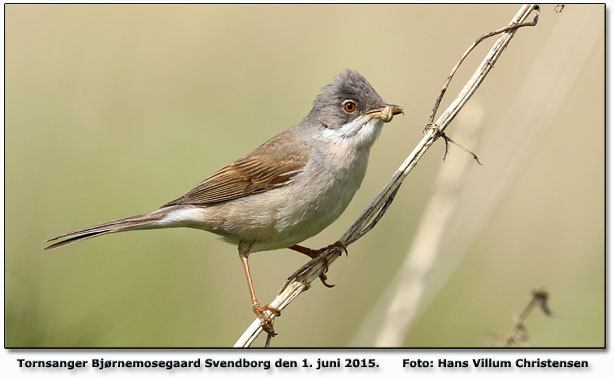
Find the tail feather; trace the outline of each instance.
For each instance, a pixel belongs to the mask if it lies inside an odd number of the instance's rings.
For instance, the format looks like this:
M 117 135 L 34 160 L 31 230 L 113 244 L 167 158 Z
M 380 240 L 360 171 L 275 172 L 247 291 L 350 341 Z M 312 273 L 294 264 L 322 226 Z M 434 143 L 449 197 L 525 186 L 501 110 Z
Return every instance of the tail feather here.
M 130 230 L 135 229 L 151 228 L 155 228 L 155 222 L 162 219 L 167 212 L 159 210 L 155 212 L 112 221 L 81 229 L 60 235 L 46 240 L 46 242 L 58 241 L 44 248 L 46 250 L 52 249 L 90 238 L 110 233 Z
M 98 231 L 87 233 L 81 235 L 68 238 L 55 243 L 44 248 L 44 250 L 54 249 L 55 248 L 67 245 L 75 242 L 87 239 L 105 234 L 113 232 L 113 231 L 108 230 L 106 231 Z

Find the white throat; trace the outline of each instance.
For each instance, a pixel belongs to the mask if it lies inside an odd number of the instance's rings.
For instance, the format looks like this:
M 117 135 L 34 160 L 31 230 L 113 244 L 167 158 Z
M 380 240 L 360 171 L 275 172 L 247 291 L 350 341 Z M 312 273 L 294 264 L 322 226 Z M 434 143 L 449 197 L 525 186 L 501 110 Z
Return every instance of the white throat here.
M 379 135 L 383 126 L 383 122 L 382 120 L 363 115 L 358 117 L 352 121 L 347 123 L 336 129 L 329 128 L 324 130 L 321 135 L 321 138 L 328 142 L 345 144 L 346 147 L 365 148 L 369 149 L 375 141 Z

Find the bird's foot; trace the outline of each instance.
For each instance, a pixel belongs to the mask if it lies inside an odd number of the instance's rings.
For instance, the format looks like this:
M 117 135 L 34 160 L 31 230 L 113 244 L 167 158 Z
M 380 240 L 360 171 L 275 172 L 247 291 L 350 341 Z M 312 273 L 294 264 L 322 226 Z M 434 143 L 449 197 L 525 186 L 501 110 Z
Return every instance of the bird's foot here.
M 321 249 L 317 250 L 320 254 L 327 250 L 335 248 L 337 248 L 341 249 L 345 252 L 346 256 L 348 256 L 348 252 L 346 247 L 342 242 L 338 241 L 334 242 L 336 243 L 331 244 L 328 246 Z
M 312 260 L 290 276 L 283 285 L 278 294 L 280 293 L 294 280 L 301 277 L 306 274 L 310 267 L 317 263 L 317 259 L 321 258 L 325 266 L 324 270 L 319 277 L 324 286 L 331 288 L 336 286 L 328 283 L 326 273 L 328 270 L 329 263 L 327 258 L 323 254 L 324 252 L 333 248 L 337 248 L 341 249 L 348 255 L 347 249 L 345 245 L 339 241 L 338 241 L 328 246 L 317 250 L 304 247 L 297 245 L 290 247 L 290 249 L 297 251 L 312 258 Z
M 315 251 L 319 257 L 321 254 L 325 266 L 325 270 L 319 277 L 323 285 L 328 288 L 331 288 L 335 286 L 334 284 L 330 284 L 326 283 L 327 277 L 325 273 L 328 271 L 329 264 L 328 259 L 324 256 L 322 254 L 326 251 L 333 248 L 339 248 L 343 250 L 348 257 L 348 251 L 344 244 L 338 241 L 328 246 Z
M 276 335 L 273 326 L 273 318 L 266 312 L 268 311 L 272 312 L 274 315 L 279 317 L 281 314 L 280 310 L 274 307 L 267 305 L 263 306 L 256 302 L 252 307 L 254 312 L 259 319 L 261 323 L 262 329 L 266 332 L 272 337 Z

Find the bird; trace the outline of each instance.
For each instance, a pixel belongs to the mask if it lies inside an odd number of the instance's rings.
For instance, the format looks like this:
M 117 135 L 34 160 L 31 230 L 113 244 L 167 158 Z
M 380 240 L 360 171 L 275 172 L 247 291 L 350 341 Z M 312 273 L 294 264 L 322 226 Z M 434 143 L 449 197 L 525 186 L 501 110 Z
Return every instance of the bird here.
M 271 314 L 280 315 L 279 309 L 258 303 L 247 259 L 252 253 L 285 248 L 289 248 L 313 258 L 321 252 L 298 244 L 323 230 L 339 217 L 346 208 L 363 181 L 367 167 L 370 150 L 385 124 L 391 121 L 395 115 L 403 113 L 403 107 L 385 103 L 364 76 L 354 70 L 344 70 L 316 96 L 311 110 L 300 122 L 270 139 L 246 155 L 214 173 L 184 195 L 165 204 L 155 211 L 112 221 L 68 232 L 46 240 L 50 244 L 43 249 L 48 250 L 106 234 L 134 230 L 185 227 L 208 231 L 218 235 L 225 241 L 236 245 L 248 287 L 253 311 L 260 320 L 263 329 L 271 336 L 275 335 Z

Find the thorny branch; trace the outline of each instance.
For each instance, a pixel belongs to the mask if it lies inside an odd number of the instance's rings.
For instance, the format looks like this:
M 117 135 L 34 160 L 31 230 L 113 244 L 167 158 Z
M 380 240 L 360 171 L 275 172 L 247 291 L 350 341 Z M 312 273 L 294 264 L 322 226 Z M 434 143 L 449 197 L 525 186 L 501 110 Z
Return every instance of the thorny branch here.
M 533 26 L 537 24 L 539 13 L 539 5 L 523 5 L 507 26 L 486 34 L 479 38 L 467 49 L 446 80 L 440 94 L 437 99 L 422 139 L 397 170 L 392 177 L 359 217 L 337 242 L 328 247 L 318 256 L 300 268 L 285 282 L 277 296 L 269 305 L 282 310 L 303 292 L 309 288 L 311 282 L 327 270 L 329 265 L 337 259 L 348 245 L 356 241 L 372 229 L 379 221 L 388 209 L 405 178 L 423 155 L 440 136 L 480 85 L 518 29 L 527 26 Z M 482 41 L 497 34 L 503 34 L 495 43 L 474 73 L 457 97 L 437 120 L 433 122 L 437 110 L 452 78 L 460 65 L 471 51 Z M 234 347 L 249 347 L 262 330 L 260 320 L 256 318 L 237 341 Z M 524 22 L 534 11 L 535 15 L 533 22 Z M 269 335 L 265 346 L 269 346 L 271 341 Z M 270 312 L 271 319 L 276 316 Z

